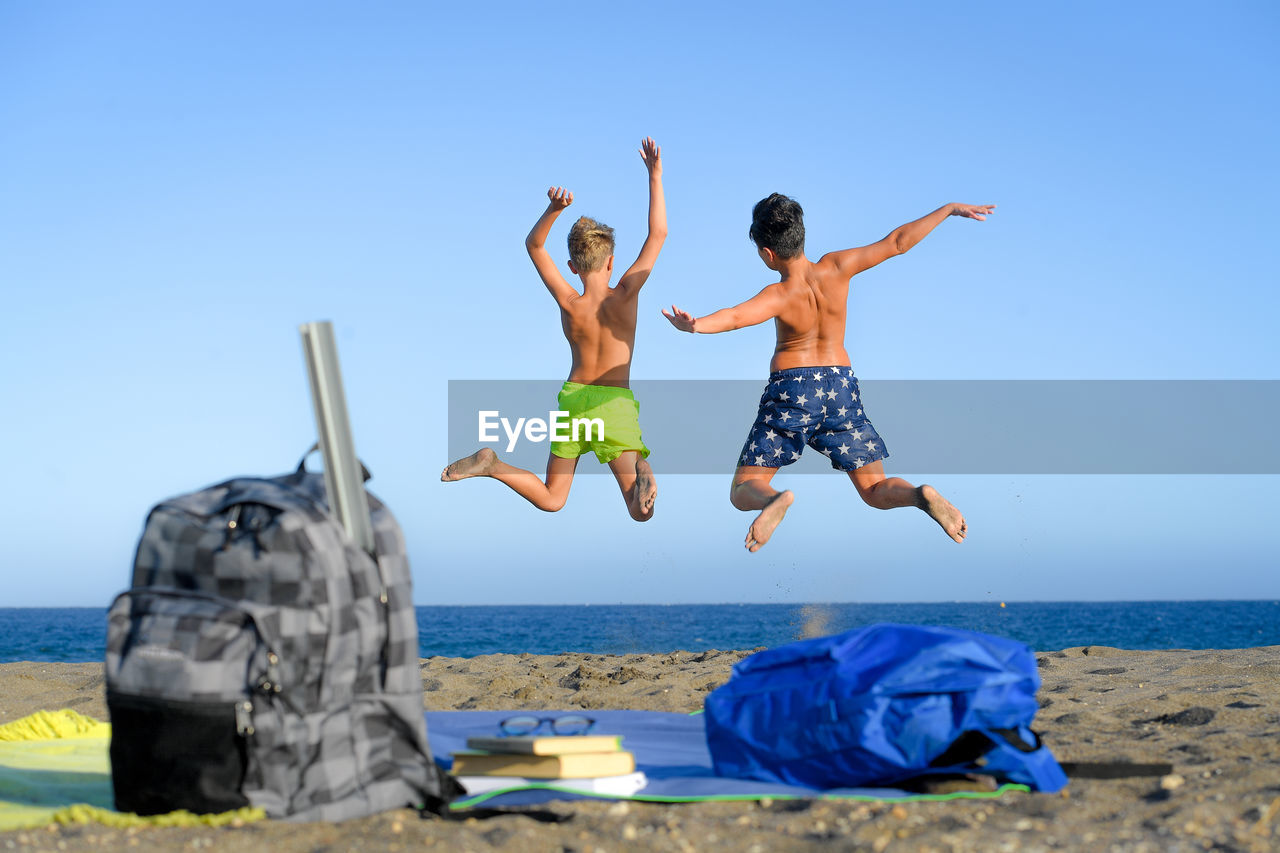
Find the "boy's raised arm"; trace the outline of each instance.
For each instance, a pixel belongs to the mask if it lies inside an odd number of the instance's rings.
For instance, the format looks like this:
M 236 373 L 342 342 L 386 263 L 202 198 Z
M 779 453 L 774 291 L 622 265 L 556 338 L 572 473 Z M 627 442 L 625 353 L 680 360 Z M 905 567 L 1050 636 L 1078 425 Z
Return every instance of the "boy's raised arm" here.
M 994 209 L 996 205 L 947 204 L 921 218 L 896 228 L 881 240 L 869 245 L 831 253 L 827 256 L 842 275 L 851 277 L 913 247 L 936 228 L 943 220 L 954 215 L 983 221 Z
M 619 280 L 619 287 L 634 292 L 643 286 L 651 272 L 667 235 L 667 221 L 662 176 L 661 149 L 650 136 L 642 141 L 640 153 L 648 172 L 649 186 L 648 235 L 636 260 Z
M 563 210 L 573 203 L 573 193 L 562 187 L 553 187 L 548 190 L 549 204 L 535 224 L 526 239 L 525 244 L 530 257 L 543 282 L 556 300 L 562 307 L 579 294 L 566 280 L 560 272 L 545 246 L 546 239 L 553 224 Z
M 736 306 L 725 308 L 697 319 L 673 305 L 670 313 L 664 310 L 663 314 L 676 329 L 690 333 L 713 334 L 756 325 L 777 316 L 785 306 L 785 299 L 777 285 L 769 285 L 752 298 Z

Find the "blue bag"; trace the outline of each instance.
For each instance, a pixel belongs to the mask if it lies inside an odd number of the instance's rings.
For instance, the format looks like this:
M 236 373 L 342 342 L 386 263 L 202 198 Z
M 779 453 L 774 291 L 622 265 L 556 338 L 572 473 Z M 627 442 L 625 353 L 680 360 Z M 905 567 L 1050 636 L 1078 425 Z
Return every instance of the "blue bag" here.
M 1040 683 L 1034 657 L 1028 646 L 998 637 L 950 628 L 880 624 L 838 635 L 801 641 L 760 652 L 734 665 L 732 679 L 706 697 L 705 708 L 708 745 L 716 773 L 816 788 L 887 787 L 921 776 L 980 773 L 1049 793 L 1065 787 L 1067 779 L 1049 750 L 1029 727 L 1038 707 L 1035 695 Z

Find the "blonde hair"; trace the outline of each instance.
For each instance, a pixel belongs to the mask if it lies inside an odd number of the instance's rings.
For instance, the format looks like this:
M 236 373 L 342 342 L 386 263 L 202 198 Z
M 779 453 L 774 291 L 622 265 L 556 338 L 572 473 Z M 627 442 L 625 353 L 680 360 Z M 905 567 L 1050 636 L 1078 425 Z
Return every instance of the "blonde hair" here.
M 568 234 L 568 247 L 570 258 L 580 274 L 600 269 L 614 252 L 615 243 L 614 229 L 584 215 L 574 223 Z

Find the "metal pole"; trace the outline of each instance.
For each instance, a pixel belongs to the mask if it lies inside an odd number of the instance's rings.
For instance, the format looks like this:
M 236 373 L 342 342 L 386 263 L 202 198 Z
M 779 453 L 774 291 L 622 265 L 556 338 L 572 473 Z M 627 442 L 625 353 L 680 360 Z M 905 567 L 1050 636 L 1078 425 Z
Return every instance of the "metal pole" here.
M 326 321 L 303 324 L 300 328 L 321 450 L 323 456 L 326 491 L 331 512 L 339 519 L 352 541 L 371 554 L 376 553 L 367 497 L 364 487 L 361 465 L 357 457 L 346 404 L 332 324 Z

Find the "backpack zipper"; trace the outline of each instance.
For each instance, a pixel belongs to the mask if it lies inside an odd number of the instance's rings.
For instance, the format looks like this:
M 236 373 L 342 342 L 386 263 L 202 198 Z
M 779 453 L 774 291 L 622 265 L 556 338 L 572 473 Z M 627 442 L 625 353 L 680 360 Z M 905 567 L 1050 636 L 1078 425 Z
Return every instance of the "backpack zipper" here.
M 253 705 L 249 700 L 235 703 L 235 721 L 237 734 L 243 737 L 251 736 L 255 733 L 255 729 L 252 723 L 252 717 Z

